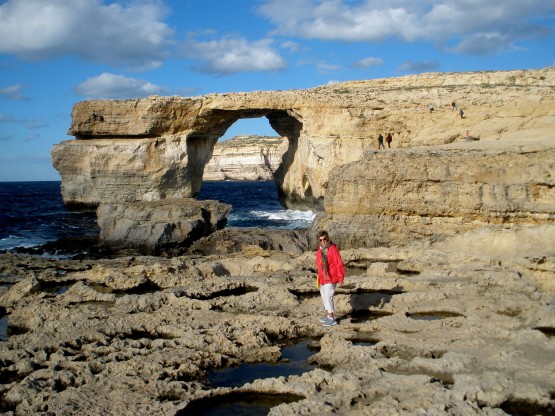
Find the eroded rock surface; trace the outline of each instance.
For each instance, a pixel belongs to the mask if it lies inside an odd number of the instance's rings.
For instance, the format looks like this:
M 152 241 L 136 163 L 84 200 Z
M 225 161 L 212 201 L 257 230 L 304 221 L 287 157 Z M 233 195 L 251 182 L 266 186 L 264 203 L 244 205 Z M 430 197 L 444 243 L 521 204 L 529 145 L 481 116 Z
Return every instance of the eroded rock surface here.
M 428 244 L 462 232 L 495 226 L 500 230 L 513 228 L 519 225 L 532 227 L 555 223 L 555 138 L 545 139 L 527 137 L 522 139 L 493 142 L 477 142 L 384 151 L 368 150 L 358 161 L 346 165 L 330 174 L 328 192 L 325 202 L 325 213 L 321 214 L 313 226 L 314 234 L 320 229 L 328 229 L 343 247 L 368 247 L 406 244 L 412 241 Z M 552 235 L 545 235 L 544 244 L 554 240 Z
M 163 250 L 188 246 L 200 238 L 225 227 L 231 206 L 215 201 L 200 201 L 190 198 L 181 199 L 166 199 L 159 201 L 128 203 L 102 203 L 97 210 L 97 220 L 100 227 L 100 240 L 103 246 L 119 248 L 130 248 L 135 249 L 144 254 L 160 254 Z
M 173 257 L 126 257 L 110 260 L 60 260 L 1 255 L 1 276 L 16 276 L 16 282 L 0 298 L 11 325 L 23 332 L 0 344 L 0 403 L 5 414 L 177 414 L 198 399 L 230 395 L 231 387 L 212 388 L 205 377 L 210 370 L 245 363 L 279 361 L 281 347 L 290 341 L 311 338 L 318 348 L 310 360 L 317 367 L 299 376 L 259 378 L 238 388 L 236 392 L 284 393 L 302 396 L 300 401 L 272 408 L 271 415 L 312 414 L 458 414 L 462 415 L 523 414 L 553 413 L 555 384 L 555 291 L 538 280 L 539 275 L 555 276 L 554 245 L 532 250 L 525 246 L 499 252 L 491 245 L 478 248 L 460 241 L 475 241 L 471 232 L 426 247 L 418 246 L 342 250 L 349 276 L 335 296 L 339 325 L 324 329 L 318 319 L 323 311 L 315 282 L 313 251 L 296 254 L 245 247 L 244 251 L 223 255 Z M 534 237 L 526 227 L 518 237 L 524 241 Z M 490 236 L 504 242 L 503 235 L 493 231 Z
M 212 157 L 204 169 L 203 180 L 273 180 L 275 171 L 279 168 L 288 143 L 286 139 L 279 137 L 255 136 L 236 136 L 226 141 L 216 143 L 213 152 Z
M 377 148 L 378 133 L 393 132 L 393 148 L 440 145 L 464 140 L 466 130 L 480 142 L 514 139 L 523 140 L 527 137 L 542 139 L 552 138 L 555 98 L 555 69 L 548 68 L 539 70 L 477 72 L 473 73 L 433 73 L 394 78 L 340 83 L 304 90 L 217 94 L 195 97 L 152 97 L 134 100 L 96 100 L 77 103 L 73 109 L 69 133 L 77 138 L 52 147 L 53 164 L 61 174 L 63 199 L 67 205 L 94 205 L 100 202 L 138 201 L 195 196 L 199 190 L 205 165 L 210 160 L 215 143 L 233 123 L 242 118 L 267 117 L 270 126 L 289 143 L 281 164 L 275 173 L 282 201 L 290 207 L 320 205 L 326 194 L 329 174 L 338 166 L 357 160 L 368 147 Z M 450 107 L 454 100 L 465 112 L 465 119 Z M 437 110 L 429 114 L 429 103 Z

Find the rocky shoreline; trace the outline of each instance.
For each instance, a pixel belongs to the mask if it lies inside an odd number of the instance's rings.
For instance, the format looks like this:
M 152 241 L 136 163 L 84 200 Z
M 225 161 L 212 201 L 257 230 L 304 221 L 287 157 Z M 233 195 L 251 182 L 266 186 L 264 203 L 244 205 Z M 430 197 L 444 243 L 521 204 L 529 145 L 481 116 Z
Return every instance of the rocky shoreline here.
M 549 415 L 555 413 L 555 147 L 553 136 L 555 70 L 541 70 L 418 75 L 387 80 L 356 81 L 301 91 L 237 93 L 193 98 L 151 97 L 143 100 L 79 102 L 74 108 L 70 133 L 77 138 L 53 147 L 53 163 L 61 173 L 63 202 L 69 206 L 96 206 L 101 236 L 73 259 L 61 259 L 29 253 L 0 253 L 0 318 L 10 325 L 6 341 L 0 343 L 0 411 L 10 415 L 179 415 L 202 414 L 207 405 L 271 396 L 270 415 Z M 264 116 L 289 145 L 274 176 L 283 205 L 318 207 L 316 219 L 307 230 L 287 231 L 223 228 L 229 208 L 215 201 L 198 204 L 193 200 L 218 138 L 239 118 Z M 318 321 L 323 309 L 315 281 L 315 234 L 325 228 L 340 248 L 349 274 L 336 296 L 338 326 L 326 328 Z M 259 363 L 288 364 L 285 347 L 310 343 L 309 369 L 290 375 L 259 375 L 237 386 L 211 385 L 210 375 L 217 370 Z M 394 148 L 375 149 L 377 131 L 395 131 Z M 464 120 L 450 109 L 453 100 L 466 103 Z M 439 105 L 432 115 L 424 105 L 432 95 Z M 466 142 L 462 133 L 470 126 L 475 140 Z M 103 113 L 102 123 L 89 116 Z
M 518 244 L 506 245 L 504 255 L 494 255 L 487 247 L 471 250 L 478 237 L 472 234 L 455 237 L 430 246 L 347 249 L 342 251 L 348 270 L 348 278 L 336 297 L 339 326 L 324 329 L 318 321 L 322 309 L 315 284 L 314 257 L 302 232 L 296 232 L 297 244 L 281 245 L 268 243 L 287 237 L 273 235 L 275 231 L 257 230 L 241 240 L 242 231 L 221 230 L 202 243 L 203 249 L 216 254 L 187 254 L 175 257 L 129 256 L 101 259 L 62 260 L 18 254 L 1 254 L 0 271 L 3 281 L 2 312 L 19 332 L 0 344 L 1 408 L 5 414 L 186 414 L 204 400 L 228 400 L 240 393 L 294 396 L 298 400 L 271 408 L 271 415 L 310 414 L 448 414 L 453 415 L 550 414 L 554 411 L 555 373 L 555 313 L 553 291 L 541 285 L 536 276 L 555 273 L 553 248 L 548 245 L 532 253 Z M 280 362 L 282 346 L 310 338 L 316 351 L 309 359 L 315 368 L 301 375 L 258 379 L 239 387 L 211 387 L 205 380 L 210 371 L 243 363 Z M 517 236 L 522 240 L 537 238 L 537 230 L 523 228 Z M 555 242 L 549 230 L 542 230 L 542 238 Z

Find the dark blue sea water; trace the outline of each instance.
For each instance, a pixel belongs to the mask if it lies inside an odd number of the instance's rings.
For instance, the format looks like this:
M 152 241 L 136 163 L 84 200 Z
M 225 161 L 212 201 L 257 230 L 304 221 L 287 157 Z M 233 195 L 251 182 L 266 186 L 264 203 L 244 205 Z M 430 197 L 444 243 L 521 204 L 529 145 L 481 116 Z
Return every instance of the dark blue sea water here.
M 98 235 L 95 212 L 73 212 L 66 209 L 63 204 L 60 189 L 60 182 L 0 182 L 0 250 L 7 250 L 19 247 L 36 247 L 63 238 L 85 237 Z M 270 181 L 255 182 L 237 181 L 215 181 L 203 183 L 198 199 L 213 199 L 230 204 L 233 208 L 228 220 L 227 227 L 257 227 L 283 229 L 296 229 L 309 227 L 314 215 L 311 211 L 301 211 L 287 210 L 281 207 L 277 199 L 277 191 L 274 183 Z
M 98 234 L 98 229 L 94 212 L 70 212 L 63 205 L 60 190 L 60 182 L 44 182 L 0 182 L 0 249 L 4 250 L 19 247 L 34 247 L 63 238 L 84 237 Z
M 272 181 L 208 181 L 203 183 L 198 198 L 199 200 L 212 199 L 232 205 L 232 211 L 228 219 L 227 227 L 256 227 L 280 229 L 295 229 L 306 228 L 311 224 L 315 214 L 311 211 L 288 210 L 279 205 L 276 184 Z

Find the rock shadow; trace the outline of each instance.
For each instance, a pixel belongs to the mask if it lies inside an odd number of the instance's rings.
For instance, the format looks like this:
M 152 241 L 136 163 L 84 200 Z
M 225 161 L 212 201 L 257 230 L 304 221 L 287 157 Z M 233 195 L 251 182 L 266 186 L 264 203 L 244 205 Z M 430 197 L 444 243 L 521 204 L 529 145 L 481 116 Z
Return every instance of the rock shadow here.
M 349 304 L 351 308 L 351 312 L 339 318 L 340 319 L 349 318 L 354 323 L 363 323 L 367 321 L 390 315 L 393 313 L 383 310 L 387 304 L 391 302 L 393 296 L 404 293 L 402 287 L 398 286 L 388 290 L 380 290 L 358 289 L 353 293 L 350 294 Z

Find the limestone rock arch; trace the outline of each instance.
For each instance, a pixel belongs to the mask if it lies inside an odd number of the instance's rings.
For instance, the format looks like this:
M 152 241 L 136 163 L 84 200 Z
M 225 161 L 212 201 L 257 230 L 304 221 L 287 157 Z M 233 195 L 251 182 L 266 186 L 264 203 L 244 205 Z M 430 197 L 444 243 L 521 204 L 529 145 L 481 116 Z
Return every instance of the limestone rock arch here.
M 296 155 L 300 135 L 303 129 L 302 116 L 291 109 L 278 109 L 270 107 L 229 109 L 216 107 L 191 115 L 186 107 L 195 107 L 198 103 L 194 100 L 185 99 L 162 106 L 158 97 L 144 100 L 116 101 L 91 101 L 79 103 L 74 108 L 72 125 L 69 131 L 77 139 L 56 144 L 52 151 L 54 165 L 62 177 L 62 194 L 66 205 L 70 207 L 94 207 L 103 202 L 125 202 L 148 201 L 172 198 L 195 197 L 201 188 L 203 169 L 210 159 L 217 140 L 239 119 L 265 117 L 274 130 L 288 141 L 288 148 L 275 175 L 279 198 L 284 206 L 295 204 L 295 199 L 283 188 Z M 298 196 L 311 195 L 310 185 L 301 193 L 294 193 Z
M 95 206 L 100 202 L 129 202 L 191 197 L 198 192 L 202 179 L 202 171 L 216 142 L 234 122 L 242 118 L 266 117 L 275 131 L 289 140 L 289 148 L 276 175 L 281 201 L 289 207 L 323 207 L 330 173 L 339 166 L 359 160 L 367 149 L 377 148 L 377 135 L 381 132 L 394 132 L 393 149 L 444 145 L 464 139 L 464 132 L 470 127 L 472 136 L 479 138 L 481 143 L 521 137 L 525 134 L 537 138 L 552 138 L 554 68 L 540 70 L 423 74 L 396 78 L 348 82 L 317 87 L 309 90 L 261 91 L 242 93 L 213 94 L 197 97 L 153 97 L 129 100 L 95 100 L 79 102 L 74 106 L 69 134 L 76 138 L 55 145 L 52 150 L 53 164 L 62 176 L 62 194 L 66 205 Z M 465 108 L 465 118 L 460 118 L 450 107 L 454 99 Z M 430 96 L 437 108 L 433 113 L 429 113 Z

